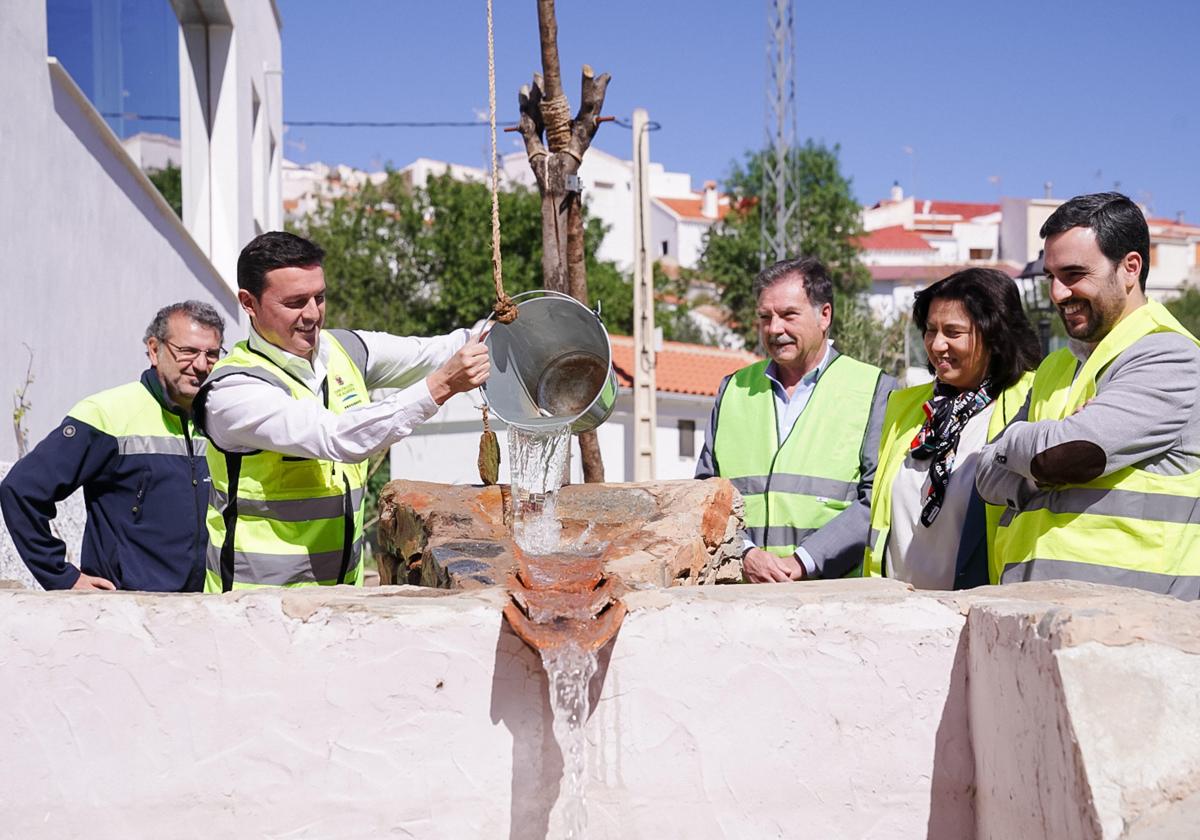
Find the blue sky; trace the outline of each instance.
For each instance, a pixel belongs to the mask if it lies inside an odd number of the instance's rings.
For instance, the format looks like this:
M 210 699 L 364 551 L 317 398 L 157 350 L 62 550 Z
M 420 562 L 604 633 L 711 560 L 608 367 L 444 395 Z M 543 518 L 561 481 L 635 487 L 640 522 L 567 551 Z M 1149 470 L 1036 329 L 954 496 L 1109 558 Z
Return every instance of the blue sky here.
M 1200 49 L 1200 3 L 1172 0 L 1139 7 L 1127 2 L 895 2 L 823 3 L 796 0 L 798 135 L 841 145 L 841 160 L 860 201 L 884 198 L 894 179 L 923 197 L 988 201 L 1000 195 L 1040 196 L 1048 179 L 1057 197 L 1119 186 L 1164 217 L 1183 210 L 1189 220 L 1200 223 Z M 623 117 L 641 105 L 664 127 L 652 136 L 651 156 L 671 169 L 691 172 L 695 184 L 727 174 L 730 161 L 763 142 L 766 14 L 763 0 L 640 0 L 560 0 L 558 13 L 563 72 L 572 107 L 578 104 L 578 70 L 584 62 L 613 75 L 605 111 Z M 471 119 L 487 106 L 484 2 L 322 2 L 318 0 L 278 0 L 283 21 L 285 119 Z M 285 138 L 288 157 L 373 167 L 425 156 L 481 165 L 487 161 L 487 129 L 292 129 Z M 515 118 L 516 90 L 540 64 L 534 0 L 496 0 L 497 80 L 501 117 Z M 615 154 L 629 156 L 630 133 L 606 124 L 596 145 Z M 514 135 L 501 137 L 504 151 L 517 147 Z

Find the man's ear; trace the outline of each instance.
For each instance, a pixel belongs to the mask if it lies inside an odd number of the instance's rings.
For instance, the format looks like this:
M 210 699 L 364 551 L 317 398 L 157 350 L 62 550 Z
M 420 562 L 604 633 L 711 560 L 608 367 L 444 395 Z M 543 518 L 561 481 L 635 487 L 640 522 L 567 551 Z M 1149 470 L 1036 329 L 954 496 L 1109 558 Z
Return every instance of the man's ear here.
M 1126 281 L 1127 286 L 1130 282 L 1135 286 L 1140 287 L 1140 278 L 1143 262 L 1141 254 L 1135 251 L 1131 251 L 1125 255 L 1120 264 L 1120 268 L 1124 270 L 1127 276 Z
M 157 355 L 160 345 L 157 337 L 151 336 L 146 341 L 146 351 L 151 367 L 157 367 Z
M 239 289 L 237 295 L 239 303 L 249 317 L 254 318 L 255 314 L 255 309 L 258 303 L 257 299 L 248 291 L 244 289 Z
M 832 305 L 828 303 L 825 303 L 821 305 L 819 312 L 819 320 L 823 331 L 828 332 L 832 323 Z

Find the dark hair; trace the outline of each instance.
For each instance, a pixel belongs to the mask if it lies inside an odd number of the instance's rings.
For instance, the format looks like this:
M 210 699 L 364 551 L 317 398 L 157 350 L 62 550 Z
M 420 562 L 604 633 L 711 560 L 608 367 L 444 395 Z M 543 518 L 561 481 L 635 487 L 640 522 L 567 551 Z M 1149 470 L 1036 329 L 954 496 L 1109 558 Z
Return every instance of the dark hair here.
M 1015 384 L 1025 372 L 1036 369 L 1041 359 L 1040 342 L 1022 307 L 1019 291 L 1014 280 L 999 270 L 986 268 L 970 268 L 951 275 L 916 293 L 913 306 L 913 320 L 922 333 L 927 329 L 929 311 L 934 300 L 944 299 L 961 301 L 990 356 L 987 375 L 991 384 L 990 390 L 993 398 Z
M 166 340 L 170 316 L 176 313 L 182 313 L 191 320 L 201 325 L 215 330 L 224 339 L 224 321 L 213 306 L 195 299 L 171 304 L 160 309 L 147 327 L 143 341 L 148 341 L 152 336 L 161 342 Z
M 1113 192 L 1077 196 L 1058 207 L 1041 227 L 1040 235 L 1043 239 L 1079 226 L 1094 230 L 1101 252 L 1116 266 L 1129 252 L 1137 252 L 1142 259 L 1139 283 L 1144 292 L 1150 266 L 1150 237 L 1147 221 L 1141 209 L 1125 195 Z
M 237 266 L 237 282 L 239 288 L 247 291 L 256 298 L 260 298 L 265 284 L 265 276 L 269 271 L 280 268 L 321 266 L 326 252 L 316 243 L 291 233 L 280 231 L 273 231 L 259 235 L 244 247 L 239 256 Z
M 814 257 L 805 257 L 778 261 L 762 270 L 756 277 L 753 283 L 753 293 L 756 301 L 766 289 L 780 281 L 798 276 L 802 279 L 805 292 L 811 305 L 818 307 L 828 303 L 832 309 L 834 300 L 832 279 L 827 269 L 821 261 Z

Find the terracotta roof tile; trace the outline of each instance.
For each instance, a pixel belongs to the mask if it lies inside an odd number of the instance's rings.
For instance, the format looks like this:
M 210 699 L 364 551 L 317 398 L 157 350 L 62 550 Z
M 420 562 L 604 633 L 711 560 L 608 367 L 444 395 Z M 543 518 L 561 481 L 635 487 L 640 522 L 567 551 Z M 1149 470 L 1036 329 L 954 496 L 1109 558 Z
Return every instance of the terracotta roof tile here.
M 925 209 L 926 200 L 917 199 L 914 204 L 917 215 L 959 216 L 966 220 L 998 212 L 1002 209 L 999 204 L 944 201 L 934 200 L 929 201 L 929 210 Z
M 865 250 L 924 251 L 935 250 L 926 239 L 916 232 L 908 230 L 900 225 L 876 229 L 866 233 L 858 239 L 859 246 Z
M 674 198 L 658 197 L 652 198 L 683 218 L 702 221 L 716 221 L 703 214 L 703 196 L 698 196 L 694 198 Z M 718 203 L 717 212 L 717 220 L 725 217 L 730 209 L 728 197 L 721 196 Z
M 759 357 L 752 353 L 680 342 L 666 341 L 657 356 L 656 383 L 659 391 L 715 397 L 723 377 L 747 365 L 759 361 Z M 633 337 L 612 335 L 613 366 L 622 387 L 632 387 L 634 354 Z

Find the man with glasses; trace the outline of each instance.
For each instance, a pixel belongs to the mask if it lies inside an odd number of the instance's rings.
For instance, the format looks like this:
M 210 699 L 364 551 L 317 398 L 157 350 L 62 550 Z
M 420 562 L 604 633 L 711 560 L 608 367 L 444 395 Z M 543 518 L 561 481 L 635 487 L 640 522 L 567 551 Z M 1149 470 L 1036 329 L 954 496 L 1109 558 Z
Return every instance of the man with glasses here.
M 201 591 L 207 538 L 205 519 L 210 484 L 205 439 L 195 437 L 191 416 L 192 402 L 214 364 L 221 359 L 224 321 L 211 305 L 197 301 L 186 301 L 161 308 L 143 336 L 150 366 L 136 381 L 82 399 L 53 432 L 13 466 L 0 487 L 0 510 L 16 547 L 36 580 L 47 589 Z M 49 527 L 58 503 L 83 486 L 87 513 L 80 569 L 67 562 L 65 545 Z

